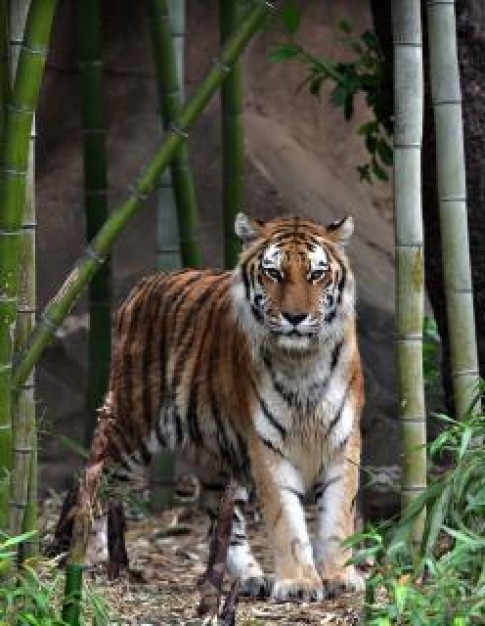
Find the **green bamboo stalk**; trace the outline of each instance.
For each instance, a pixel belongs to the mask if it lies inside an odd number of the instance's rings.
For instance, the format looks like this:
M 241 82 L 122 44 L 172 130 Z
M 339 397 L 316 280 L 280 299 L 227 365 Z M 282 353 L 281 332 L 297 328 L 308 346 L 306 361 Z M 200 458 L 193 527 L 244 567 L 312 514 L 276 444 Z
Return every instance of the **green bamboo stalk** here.
M 3 163 L 7 120 L 7 105 L 10 91 L 9 68 L 8 42 L 9 38 L 8 33 L 8 0 L 0 0 L 0 167 Z
M 132 189 L 128 197 L 111 215 L 66 279 L 60 290 L 47 306 L 30 338 L 28 346 L 16 361 L 13 376 L 13 387 L 17 388 L 24 382 L 46 346 L 101 264 L 117 237 L 131 218 L 137 213 L 148 195 L 153 191 L 162 172 L 168 165 L 176 150 L 186 138 L 188 132 L 213 95 L 220 86 L 227 73 L 226 68 L 236 60 L 270 11 L 272 4 L 263 2 L 255 5 L 226 44 L 218 60 L 181 111 L 176 126 L 171 128 L 159 149 Z
M 422 348 L 422 336 L 424 305 L 423 232 L 421 186 L 421 157 L 424 97 L 420 0 L 393 0 L 394 84 L 395 119 L 394 130 L 394 188 L 396 255 L 396 302 L 398 366 L 399 408 L 402 432 L 402 452 L 403 462 L 402 485 L 402 503 L 403 511 L 426 487 L 426 424 Z M 414 539 L 419 542 L 423 529 L 423 516 L 414 527 Z
M 13 468 L 11 481 L 10 508 L 10 532 L 14 535 L 18 535 L 23 531 L 29 532 L 37 529 L 37 497 L 36 488 L 30 484 L 32 480 L 36 482 L 37 467 L 32 464 L 37 441 L 36 423 L 34 375 L 33 371 L 19 393 L 14 396 L 12 408 L 13 432 Z M 33 120 L 30 136 L 24 215 L 21 231 L 21 249 L 18 315 L 15 334 L 14 352 L 18 352 L 23 346 L 35 324 L 36 304 L 35 223 L 35 176 L 34 163 L 35 141 L 35 120 Z M 10 3 L 10 68 L 11 82 L 14 82 L 30 2 L 26 1 Z M 38 546 L 37 534 L 27 543 L 19 544 L 19 556 L 21 560 L 37 552 Z
M 56 0 L 32 0 L 30 6 L 12 94 L 9 105 L 4 164 L 0 173 L 0 291 L 2 295 L 0 299 L 0 528 L 5 528 L 9 515 L 9 507 L 4 495 L 9 494 L 10 473 L 12 466 L 12 409 L 11 394 L 13 341 L 17 314 L 20 272 L 19 268 L 22 242 L 21 231 L 25 200 L 31 129 L 45 63 L 47 48 Z
M 240 248 L 239 241 L 234 231 L 235 215 L 242 210 L 244 187 L 244 143 L 243 108 L 243 86 L 242 81 L 243 69 L 241 59 L 234 63 L 231 73 L 224 82 L 221 91 L 222 125 L 222 195 L 224 242 L 224 264 L 226 268 L 231 268 L 236 265 Z M 220 40 L 222 45 L 237 27 L 240 14 L 240 0 L 219 0 Z
M 7 126 L 7 105 L 9 97 L 10 87 L 8 56 L 8 0 L 1 0 L 0 3 L 0 168 L 3 168 L 5 157 L 5 149 Z M 7 456 L 10 445 L 10 417 L 0 415 L 0 529 L 5 529 L 7 524 L 9 493 L 9 470 L 7 462 Z
M 68 563 L 66 567 L 66 574 L 62 615 L 62 622 L 71 626 L 78 626 L 80 623 L 81 603 L 83 576 L 83 565 L 78 563 Z
M 172 179 L 170 169 L 166 169 L 161 177 L 157 189 L 157 267 L 161 270 L 171 271 L 182 267 L 177 210 L 172 185 Z M 171 0 L 170 7 L 171 27 L 173 43 L 177 65 L 177 71 L 180 89 L 183 90 L 183 68 L 185 25 L 185 0 Z M 160 78 L 164 73 L 159 62 L 160 50 L 158 43 L 158 28 L 156 24 L 158 7 L 154 3 L 150 3 L 148 13 L 154 60 L 156 70 L 159 105 L 159 119 L 162 139 L 163 137 L 163 121 L 161 108 L 162 90 Z
M 171 126 L 178 117 L 182 106 L 181 76 L 178 71 L 176 56 L 172 39 L 172 33 L 168 0 L 149 0 L 148 6 L 149 10 L 152 41 L 159 94 L 159 104 L 165 132 L 169 131 Z M 173 190 L 178 219 L 178 227 L 180 238 L 180 248 L 183 265 L 187 265 L 197 267 L 201 265 L 201 256 L 198 238 L 198 214 L 197 201 L 194 181 L 190 167 L 187 145 L 184 141 L 176 151 L 170 165 Z
M 451 353 L 451 366 L 455 404 L 458 417 L 462 418 L 470 409 L 478 393 L 479 376 L 473 300 L 473 291 L 470 265 L 462 111 L 462 101 L 457 50 L 455 9 L 453 0 L 443 0 L 439 2 L 427 0 L 430 60 L 430 72 L 436 134 L 437 174 L 445 289 Z M 475 413 L 480 411 L 479 403 L 474 406 Z
M 174 88 L 183 97 L 184 77 L 185 13 L 185 0 L 169 0 L 169 4 L 155 0 L 150 0 L 148 8 L 153 53 L 156 72 L 160 119 L 160 127 L 163 135 L 163 128 L 175 120 L 163 118 L 163 111 L 171 110 L 164 102 Z M 157 266 L 159 270 L 169 271 L 182 267 L 182 257 L 179 233 L 179 224 L 178 211 L 197 214 L 197 206 L 176 207 L 176 195 L 173 188 L 171 171 L 167 169 L 161 177 L 158 189 L 157 222 Z M 173 503 L 173 488 L 169 486 L 174 483 L 175 469 L 175 455 L 166 449 L 153 456 L 150 471 L 150 505 L 152 510 L 156 512 L 166 509 Z M 195 204 L 195 189 L 191 171 L 187 168 L 187 182 L 192 192 L 188 197 Z M 171 37 L 170 59 L 163 59 L 162 55 L 167 52 L 161 43 Z M 171 65 L 173 71 L 168 73 L 164 70 L 167 65 Z M 169 11 L 170 25 L 166 18 L 167 7 Z M 176 181 L 180 184 L 183 178 L 179 177 Z M 178 199 L 184 198 L 183 194 L 178 194 Z M 170 77 L 174 85 L 168 85 Z
M 100 0 L 77 0 L 78 52 L 81 103 L 83 129 L 84 197 L 87 241 L 91 241 L 108 217 L 106 138 L 103 92 L 102 36 L 101 27 Z M 84 437 L 86 446 L 89 446 L 96 423 L 96 409 L 101 406 L 108 382 L 111 348 L 111 264 L 108 258 L 90 284 L 89 289 L 88 387 L 86 400 L 87 414 Z

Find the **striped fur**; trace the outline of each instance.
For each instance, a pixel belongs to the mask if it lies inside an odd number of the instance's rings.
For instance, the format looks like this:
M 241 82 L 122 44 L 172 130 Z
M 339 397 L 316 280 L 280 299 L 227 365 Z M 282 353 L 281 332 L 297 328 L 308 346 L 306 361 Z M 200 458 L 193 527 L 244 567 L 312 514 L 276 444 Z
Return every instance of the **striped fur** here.
M 353 569 L 344 565 L 349 555 L 340 549 L 340 541 L 352 532 L 360 450 L 359 418 L 363 400 L 363 388 L 355 328 L 354 279 L 343 247 L 353 229 L 352 217 L 326 227 L 299 218 L 279 219 L 263 224 L 239 214 L 235 228 L 244 245 L 239 263 L 234 271 L 188 270 L 151 276 L 136 286 L 118 312 L 109 388 L 105 404 L 114 420 L 109 452 L 112 463 L 130 473 L 137 464 L 146 464 L 157 447 L 182 448 L 201 468 L 207 484 L 221 482 L 221 476 L 231 473 L 243 484 L 255 483 L 274 550 L 276 580 L 271 594 L 278 600 L 322 597 L 325 583 L 359 588 L 362 582 Z M 234 573 L 243 577 L 248 588 L 258 587 L 263 575 L 246 542 L 242 514 L 237 511 L 231 544 Z M 314 489 L 320 524 L 312 549 L 302 507 L 303 496 Z

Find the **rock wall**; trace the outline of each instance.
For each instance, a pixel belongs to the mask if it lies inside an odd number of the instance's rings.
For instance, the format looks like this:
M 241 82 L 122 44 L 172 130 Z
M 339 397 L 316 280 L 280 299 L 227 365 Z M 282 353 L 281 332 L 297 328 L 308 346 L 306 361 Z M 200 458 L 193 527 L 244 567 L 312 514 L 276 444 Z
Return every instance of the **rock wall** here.
M 356 217 L 356 234 L 349 249 L 358 280 L 360 338 L 365 367 L 367 402 L 364 421 L 365 457 L 374 464 L 391 464 L 398 456 L 398 437 L 394 419 L 393 332 L 394 273 L 390 191 L 388 185 L 360 183 L 355 168 L 367 158 L 355 128 L 369 116 L 363 102 L 357 102 L 355 118 L 348 124 L 324 95 L 319 100 L 298 88 L 304 78 L 303 69 L 298 63 L 271 64 L 267 56 L 272 45 L 283 38 L 275 20 L 250 46 L 245 57 L 246 106 L 245 111 L 247 170 L 246 211 L 260 217 L 299 213 L 327 223 L 351 212 Z M 77 27 L 71 3 L 60 3 L 38 120 L 39 301 L 42 307 L 53 294 L 84 247 L 83 231 L 81 135 L 74 46 Z M 144 4 L 120 0 L 116 4 L 105 2 L 104 21 L 110 205 L 116 205 L 156 148 L 158 133 L 155 87 Z M 82 429 L 86 366 L 86 304 L 81 300 L 38 367 L 40 414 L 45 417 L 44 458 L 44 484 L 60 486 L 76 462 L 59 435 L 76 437 Z M 220 265 L 222 256 L 220 225 L 220 167 L 219 102 L 215 97 L 190 136 L 190 151 L 196 174 L 202 222 L 201 237 L 206 265 Z M 348 17 L 358 34 L 370 25 L 367 3 L 360 0 L 331 1 L 301 2 L 303 21 L 299 36 L 312 51 L 336 59 L 345 54 L 334 26 L 340 17 Z M 139 277 L 155 269 L 154 203 L 153 197 L 125 230 L 113 252 L 115 300 L 119 302 Z M 217 1 L 188 0 L 187 90 L 188 94 L 203 76 L 217 52 Z

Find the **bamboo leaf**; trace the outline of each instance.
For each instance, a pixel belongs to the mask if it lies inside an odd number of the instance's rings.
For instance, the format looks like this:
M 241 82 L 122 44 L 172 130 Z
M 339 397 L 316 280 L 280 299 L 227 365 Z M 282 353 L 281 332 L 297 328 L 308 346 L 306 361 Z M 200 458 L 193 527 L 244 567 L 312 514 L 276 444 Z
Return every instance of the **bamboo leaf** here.
M 295 44 L 283 44 L 285 45 L 280 45 L 271 49 L 268 56 L 271 61 L 276 63 L 297 57 L 299 53 L 299 47 Z
M 301 18 L 299 9 L 297 5 L 292 1 L 287 1 L 283 6 L 281 12 L 281 16 L 283 23 L 287 30 L 290 35 L 296 34 L 300 27 Z

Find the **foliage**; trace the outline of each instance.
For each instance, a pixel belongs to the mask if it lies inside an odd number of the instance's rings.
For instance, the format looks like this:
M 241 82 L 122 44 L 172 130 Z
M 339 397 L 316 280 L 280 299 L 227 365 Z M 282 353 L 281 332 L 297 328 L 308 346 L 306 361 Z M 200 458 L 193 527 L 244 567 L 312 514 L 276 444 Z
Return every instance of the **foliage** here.
M 426 391 L 435 391 L 439 388 L 441 384 L 439 362 L 439 356 L 441 340 L 438 331 L 436 320 L 430 316 L 425 316 L 423 322 L 423 366 Z
M 366 546 L 356 552 L 355 561 L 359 563 L 374 561 L 373 572 L 367 582 L 366 603 L 367 616 L 366 623 L 370 626 L 402 625 L 421 626 L 464 626 L 482 623 L 485 612 L 485 471 L 482 443 L 485 433 L 485 415 L 471 416 L 460 422 L 441 416 L 449 426 L 430 446 L 431 455 L 447 452 L 453 455 L 454 465 L 428 485 L 425 491 L 412 503 L 397 524 L 388 523 L 381 528 L 354 535 L 349 541 L 353 545 L 364 542 Z M 416 549 L 412 544 L 412 527 L 423 508 L 427 510 L 422 544 Z
M 343 109 L 344 118 L 348 121 L 353 117 L 355 97 L 362 92 L 373 116 L 371 120 L 358 127 L 358 134 L 363 137 L 366 148 L 370 155 L 370 161 L 356 167 L 361 179 L 371 183 L 374 178 L 383 181 L 389 180 L 387 169 L 392 166 L 393 158 L 391 139 L 393 130 L 391 93 L 386 82 L 385 59 L 375 32 L 367 30 L 358 37 L 354 36 L 352 26 L 347 20 L 341 19 L 337 26 L 342 36 L 341 41 L 354 56 L 350 61 L 335 62 L 312 54 L 296 39 L 300 26 L 300 12 L 293 0 L 288 0 L 283 7 L 281 14 L 286 33 L 287 41 L 275 47 L 270 53 L 270 59 L 275 62 L 294 60 L 301 62 L 305 67 L 307 74 L 299 89 L 308 87 L 311 94 L 319 98 L 323 85 L 328 82 L 332 84 L 330 100 L 335 106 Z
M 0 626 L 14 625 L 19 626 L 62 626 L 63 622 L 60 617 L 59 608 L 64 586 L 64 575 L 59 569 L 58 561 L 39 558 L 28 559 L 16 571 L 17 548 L 20 544 L 31 538 L 36 532 L 31 532 L 15 537 L 8 537 L 0 532 L 0 574 L 1 578 L 0 591 Z M 93 625 L 101 626 L 109 623 L 107 610 L 104 600 L 86 585 L 83 609 L 86 615 L 92 616 Z

